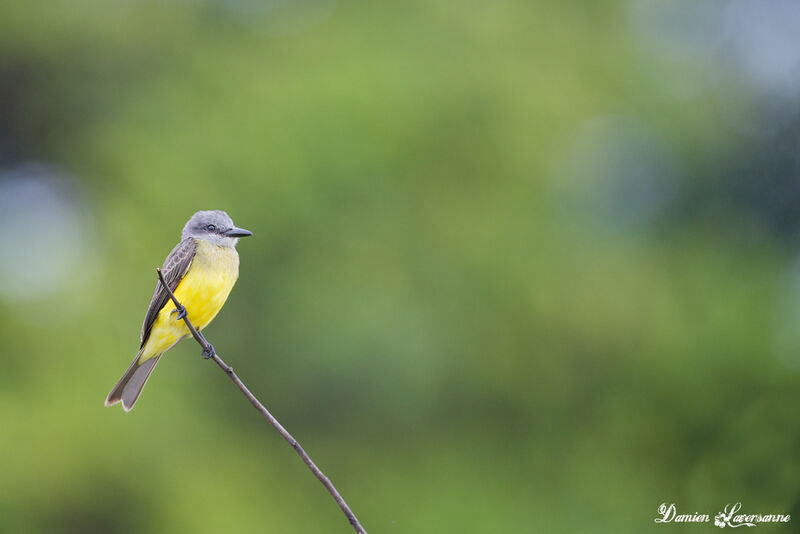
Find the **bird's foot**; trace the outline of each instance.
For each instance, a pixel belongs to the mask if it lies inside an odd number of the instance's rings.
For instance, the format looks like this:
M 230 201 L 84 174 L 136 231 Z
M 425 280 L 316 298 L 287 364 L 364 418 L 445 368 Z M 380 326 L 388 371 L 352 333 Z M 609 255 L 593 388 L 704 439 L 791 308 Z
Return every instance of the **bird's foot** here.
M 187 315 L 187 311 L 185 307 L 181 305 L 180 307 L 176 307 L 172 312 L 173 313 L 177 313 L 177 320 L 181 320 L 185 318 Z
M 206 347 L 204 348 L 203 349 L 201 353 L 204 359 L 208 359 L 213 357 L 214 355 L 215 357 L 215 350 L 212 344 L 208 343 Z

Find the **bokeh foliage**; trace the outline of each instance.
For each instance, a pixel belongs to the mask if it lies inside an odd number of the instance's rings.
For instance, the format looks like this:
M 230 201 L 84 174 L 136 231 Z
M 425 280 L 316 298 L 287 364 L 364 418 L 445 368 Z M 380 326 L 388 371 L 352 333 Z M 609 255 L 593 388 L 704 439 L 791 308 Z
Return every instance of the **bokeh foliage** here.
M 0 159 L 8 169 L 24 161 L 43 161 L 73 176 L 87 214 L 90 247 L 66 285 L 43 297 L 0 300 L 0 531 L 18 533 L 347 532 L 349 527 L 320 485 L 193 343 L 184 342 L 165 358 L 133 413 L 103 408 L 102 401 L 137 349 L 138 329 L 155 283 L 155 268 L 177 240 L 182 223 L 197 209 L 224 209 L 256 236 L 240 243 L 241 279 L 207 337 L 330 476 L 370 532 L 635 532 L 686 527 L 652 524 L 658 504 L 675 501 L 683 512 L 714 513 L 739 500 L 752 512 L 800 514 L 798 335 L 800 320 L 793 219 L 770 214 L 796 212 L 796 154 L 769 139 L 798 139 L 795 114 L 777 132 L 736 129 L 764 118 L 757 100 L 740 84 L 676 98 L 665 78 L 705 79 L 709 72 L 690 62 L 680 70 L 647 54 L 622 2 L 272 2 L 56 2 L 8 2 L 0 7 Z M 634 124 L 618 151 L 647 140 L 646 149 L 630 158 L 587 154 L 620 125 Z M 575 143 L 576 134 L 599 116 L 600 134 Z M 666 167 L 665 188 L 646 180 Z M 651 152 L 670 165 L 647 166 Z M 776 194 L 755 195 L 766 182 Z

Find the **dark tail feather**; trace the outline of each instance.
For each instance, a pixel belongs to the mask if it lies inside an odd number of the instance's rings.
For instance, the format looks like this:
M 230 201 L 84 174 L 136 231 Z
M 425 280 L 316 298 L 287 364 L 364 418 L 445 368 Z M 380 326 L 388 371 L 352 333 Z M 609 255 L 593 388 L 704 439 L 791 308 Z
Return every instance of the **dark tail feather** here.
M 131 410 L 135 404 L 145 384 L 153 369 L 159 360 L 161 355 L 149 359 L 141 363 L 139 361 L 141 350 L 128 369 L 116 385 L 109 394 L 105 402 L 105 406 L 111 406 L 121 401 L 124 410 L 127 412 Z

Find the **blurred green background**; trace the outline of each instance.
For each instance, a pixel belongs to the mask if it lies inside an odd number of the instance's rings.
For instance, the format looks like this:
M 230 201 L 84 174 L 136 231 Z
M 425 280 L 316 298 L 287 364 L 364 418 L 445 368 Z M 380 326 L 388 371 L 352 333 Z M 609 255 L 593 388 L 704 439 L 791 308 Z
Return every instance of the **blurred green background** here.
M 133 413 L 103 407 L 103 400 L 137 351 L 139 330 L 161 263 L 197 209 L 223 209 L 256 236 L 240 242 L 241 277 L 225 309 L 206 332 L 216 349 L 327 472 L 370 533 L 700 531 L 714 526 L 654 525 L 658 504 L 674 502 L 681 513 L 715 513 L 740 500 L 746 512 L 800 514 L 800 43 L 800 9 L 793 1 L 458 1 L 382 3 L 342 0 L 63 1 L 11 2 L 0 7 L 0 531 L 17 533 L 350 532 L 350 527 L 318 481 L 193 342 L 183 342 L 163 360 Z M 791 531 L 793 524 L 758 531 Z

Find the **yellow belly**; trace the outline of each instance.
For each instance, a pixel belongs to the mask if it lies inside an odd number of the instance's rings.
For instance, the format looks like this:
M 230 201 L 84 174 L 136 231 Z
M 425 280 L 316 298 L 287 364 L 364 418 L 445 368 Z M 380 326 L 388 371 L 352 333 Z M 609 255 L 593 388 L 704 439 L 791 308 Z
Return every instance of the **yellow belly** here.
M 235 249 L 230 247 L 220 247 L 198 239 L 197 250 L 189 269 L 174 292 L 177 299 L 187 310 L 189 319 L 200 331 L 209 324 L 221 309 L 224 304 L 238 277 L 239 258 Z M 140 358 L 140 362 L 159 355 L 167 350 L 190 333 L 183 320 L 177 319 L 174 303 L 170 299 L 162 309 L 153 324 L 151 332 Z

